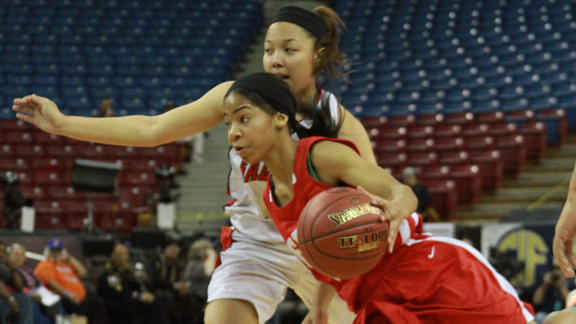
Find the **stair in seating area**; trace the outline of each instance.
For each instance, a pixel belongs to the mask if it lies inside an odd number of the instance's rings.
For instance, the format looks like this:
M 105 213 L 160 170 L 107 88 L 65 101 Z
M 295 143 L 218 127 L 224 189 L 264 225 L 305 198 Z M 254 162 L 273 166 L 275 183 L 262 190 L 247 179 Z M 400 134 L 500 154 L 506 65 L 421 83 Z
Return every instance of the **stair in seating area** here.
M 546 157 L 538 164 L 527 164 L 524 171 L 513 178 L 505 178 L 502 187 L 491 193 L 483 193 L 480 203 L 472 206 L 461 207 L 457 212 L 457 220 L 467 221 L 472 220 L 499 220 L 514 211 L 538 208 L 558 210 L 559 213 L 565 201 L 568 191 L 568 187 L 576 159 L 576 133 L 568 137 L 566 143 L 559 147 L 549 147 L 546 151 Z

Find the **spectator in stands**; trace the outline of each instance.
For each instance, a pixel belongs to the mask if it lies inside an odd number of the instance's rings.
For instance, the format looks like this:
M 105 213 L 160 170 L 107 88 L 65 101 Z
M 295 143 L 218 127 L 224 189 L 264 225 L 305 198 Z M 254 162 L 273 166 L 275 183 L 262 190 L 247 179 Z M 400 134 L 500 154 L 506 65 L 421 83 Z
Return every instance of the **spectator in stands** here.
M 418 206 L 416 212 L 422 214 L 428 207 L 432 201 L 431 194 L 427 187 L 419 181 L 417 176 L 418 174 L 415 168 L 411 167 L 405 167 L 402 172 L 402 182 L 406 185 L 410 186 L 418 199 Z
M 114 117 L 115 115 L 111 102 L 111 98 L 102 98 L 99 105 L 99 112 L 97 116 L 98 117 Z
M 48 307 L 42 304 L 42 299 L 38 293 L 38 289 L 44 289 L 40 278 L 33 274 L 33 269 L 25 266 L 26 258 L 25 256 L 26 250 L 24 246 L 17 243 L 11 244 L 10 252 L 8 256 L 8 263 L 12 268 L 16 270 L 23 283 L 23 291 L 31 297 L 32 301 L 33 316 L 35 324 L 50 324 L 54 322 L 55 316 L 62 313 L 63 309 L 61 303 L 58 302 Z
M 173 321 L 189 323 L 191 322 L 190 300 L 188 290 L 188 285 L 182 280 L 183 276 L 183 268 L 179 261 L 181 249 L 176 241 L 169 241 L 165 246 L 161 254 L 149 261 L 146 267 L 146 271 L 148 275 L 150 287 L 150 291 L 154 293 L 156 299 L 160 299 L 162 304 L 165 305 L 164 311 L 168 311 Z
M 0 179 L 2 186 L 2 190 L 4 193 L 5 216 L 7 221 L 6 226 L 7 229 L 13 229 L 18 228 L 20 217 L 21 219 L 21 208 L 25 205 L 26 201 L 20 189 L 19 184 L 18 176 L 15 172 L 7 171 L 2 173 Z
M 0 242 L 0 324 L 5 324 L 9 322 L 13 322 L 16 324 L 32 324 L 33 322 L 32 300 L 29 296 L 22 292 L 23 287 L 23 283 L 21 279 L 14 269 L 9 266 L 7 262 L 6 244 L 4 242 Z
M 565 301 L 571 289 L 576 288 L 572 280 L 572 285 L 568 285 L 567 279 L 558 266 L 554 266 L 552 270 L 545 272 L 541 285 L 536 290 L 533 297 L 533 304 L 537 312 L 535 317 L 537 322 L 539 323 L 550 313 L 561 310 L 565 308 Z
M 150 307 L 155 301 L 154 295 L 146 290 L 136 279 L 132 268 L 129 263 L 130 257 L 128 247 L 122 244 L 117 244 L 114 249 L 111 255 L 110 260 L 104 267 L 97 281 L 97 285 L 98 293 L 105 302 L 108 316 L 110 321 L 114 323 L 124 324 L 145 322 L 149 314 Z M 154 320 L 153 323 L 165 323 L 168 321 Z
M 85 276 L 87 269 L 74 257 L 68 254 L 64 247 L 63 242 L 58 238 L 52 238 L 49 242 L 45 251 L 46 259 L 40 262 L 36 267 L 34 273 L 42 280 L 43 284 L 53 292 L 61 296 L 63 305 L 67 314 L 79 314 L 87 316 L 90 324 L 104 324 L 106 320 L 106 311 L 103 300 L 98 296 L 92 295 L 87 295 L 85 288 L 80 279 Z
M 189 249 L 188 262 L 184 271 L 183 279 L 186 283 L 190 295 L 192 307 L 193 323 L 203 323 L 203 307 L 206 303 L 207 299 L 207 290 L 210 279 L 215 266 L 216 256 L 216 251 L 212 243 L 208 240 L 204 239 L 200 239 L 193 243 Z

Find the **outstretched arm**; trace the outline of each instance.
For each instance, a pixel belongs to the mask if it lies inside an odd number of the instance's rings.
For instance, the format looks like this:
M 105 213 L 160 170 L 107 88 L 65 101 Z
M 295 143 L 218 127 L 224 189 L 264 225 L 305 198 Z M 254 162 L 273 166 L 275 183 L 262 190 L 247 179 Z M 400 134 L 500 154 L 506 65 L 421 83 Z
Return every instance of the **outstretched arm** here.
M 100 118 L 92 118 L 63 115 L 54 102 L 46 98 L 34 95 L 18 98 L 14 100 L 13 110 L 18 112 L 16 117 L 32 124 L 47 132 L 61 135 L 81 140 L 113 145 L 134 146 L 155 146 L 171 142 L 209 129 L 223 121 L 221 104 L 225 94 L 233 82 L 225 82 L 215 87 L 198 100 L 157 116 L 135 116 Z
M 553 248 L 554 255 L 563 273 L 568 277 L 574 277 L 574 272 L 573 268 L 576 268 L 576 259 L 572 250 L 573 246 L 574 238 L 576 234 L 576 164 L 571 178 L 568 195 L 559 219 L 556 226 Z
M 391 252 L 401 223 L 416 211 L 418 201 L 411 188 L 399 182 L 385 170 L 363 159 L 351 148 L 340 143 L 327 140 L 314 145 L 309 153 L 316 173 L 320 181 L 329 185 L 337 186 L 340 181 L 354 187 L 359 186 L 381 198 L 373 203 L 384 208 L 386 219 L 390 221 L 390 226 L 388 238 L 388 244 Z

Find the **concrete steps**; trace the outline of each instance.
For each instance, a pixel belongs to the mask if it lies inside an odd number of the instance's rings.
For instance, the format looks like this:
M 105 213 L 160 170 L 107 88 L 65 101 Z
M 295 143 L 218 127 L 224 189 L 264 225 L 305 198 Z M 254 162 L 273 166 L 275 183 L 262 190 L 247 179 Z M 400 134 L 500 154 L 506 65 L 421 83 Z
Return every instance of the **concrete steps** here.
M 569 182 L 573 171 L 576 155 L 576 135 L 571 135 L 562 147 L 552 147 L 547 149 L 545 158 L 538 164 L 527 164 L 524 172 L 513 177 L 505 177 L 502 188 L 489 193 L 483 193 L 479 204 L 469 206 L 459 206 L 457 213 L 457 219 L 466 221 L 473 220 L 499 220 L 514 211 L 538 208 L 545 208 L 555 210 L 561 210 L 567 195 Z

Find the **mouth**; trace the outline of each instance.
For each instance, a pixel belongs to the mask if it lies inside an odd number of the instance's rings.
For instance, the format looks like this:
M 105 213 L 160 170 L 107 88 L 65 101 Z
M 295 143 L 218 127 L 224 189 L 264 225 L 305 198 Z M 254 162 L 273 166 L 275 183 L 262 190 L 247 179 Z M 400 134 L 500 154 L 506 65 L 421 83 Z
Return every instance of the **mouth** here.
M 275 74 L 284 80 L 288 80 L 290 77 L 290 76 L 285 74 L 275 73 Z
M 245 152 L 246 148 L 245 147 L 237 146 L 233 146 L 234 149 L 238 155 L 243 154 L 241 153 Z

